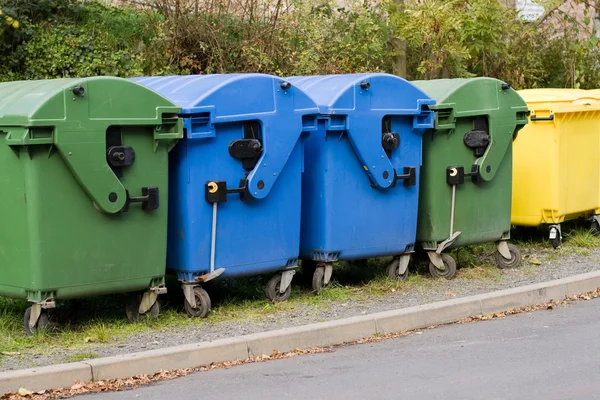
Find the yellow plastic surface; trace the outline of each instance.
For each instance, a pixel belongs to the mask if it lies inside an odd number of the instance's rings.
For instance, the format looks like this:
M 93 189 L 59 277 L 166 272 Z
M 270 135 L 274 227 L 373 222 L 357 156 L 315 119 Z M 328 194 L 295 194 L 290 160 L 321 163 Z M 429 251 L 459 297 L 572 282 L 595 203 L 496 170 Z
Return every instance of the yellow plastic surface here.
M 600 100 L 600 93 L 593 93 L 571 89 L 531 89 L 518 92 L 527 103 L 531 113 L 529 124 L 522 129 L 513 143 L 514 158 L 513 171 L 512 223 L 515 225 L 528 226 L 557 223 L 583 216 L 600 213 L 600 101 L 595 101 L 596 97 Z M 553 117 L 553 120 L 530 120 L 533 116 L 540 118 Z

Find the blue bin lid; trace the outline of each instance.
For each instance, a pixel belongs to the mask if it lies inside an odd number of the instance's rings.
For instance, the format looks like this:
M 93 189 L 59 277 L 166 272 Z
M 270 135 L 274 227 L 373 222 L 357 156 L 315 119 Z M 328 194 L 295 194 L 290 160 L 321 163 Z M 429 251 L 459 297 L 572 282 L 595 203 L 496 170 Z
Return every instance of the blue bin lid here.
M 294 98 L 294 110 L 314 114 L 316 106 L 314 102 L 301 91 L 290 88 L 285 90 L 280 86 L 287 80 L 272 75 L 252 73 L 254 74 L 228 74 L 144 77 L 130 78 L 133 80 L 155 91 L 182 108 L 182 114 L 193 114 L 204 110 L 204 106 L 214 108 L 215 117 L 221 117 L 245 115 L 247 119 L 253 119 L 259 114 L 277 112 L 276 96 L 278 92 L 291 94 Z
M 286 78 L 293 84 L 303 90 L 316 102 L 325 121 L 325 129 L 345 131 L 357 156 L 374 185 L 379 188 L 386 188 L 395 184 L 394 177 L 399 175 L 386 155 L 381 143 L 381 123 L 384 116 L 404 115 L 413 117 L 412 130 L 408 127 L 409 133 L 421 135 L 434 126 L 434 113 L 428 107 L 436 102 L 418 88 L 400 77 L 383 73 L 364 73 L 360 74 L 334 75 Z
M 421 90 L 406 80 L 394 75 L 383 73 L 363 73 L 358 74 L 292 77 L 285 78 L 290 82 L 304 91 L 316 102 L 322 114 L 338 114 L 342 113 L 350 115 L 354 111 L 367 109 L 371 111 L 381 110 L 387 115 L 401 115 L 420 114 L 427 109 L 426 105 L 436 104 L 431 98 Z M 361 102 L 361 95 L 367 95 L 369 101 Z
M 216 136 L 215 126 L 221 123 L 252 121 L 258 121 L 262 129 L 262 154 L 254 170 L 249 173 L 247 179 L 247 187 L 250 195 L 258 199 L 266 197 L 280 174 L 302 133 L 316 130 L 316 117 L 319 113 L 318 107 L 305 93 L 283 78 L 265 74 L 218 74 L 214 75 L 198 75 L 130 78 L 134 81 L 158 93 L 180 107 L 187 139 L 202 139 Z

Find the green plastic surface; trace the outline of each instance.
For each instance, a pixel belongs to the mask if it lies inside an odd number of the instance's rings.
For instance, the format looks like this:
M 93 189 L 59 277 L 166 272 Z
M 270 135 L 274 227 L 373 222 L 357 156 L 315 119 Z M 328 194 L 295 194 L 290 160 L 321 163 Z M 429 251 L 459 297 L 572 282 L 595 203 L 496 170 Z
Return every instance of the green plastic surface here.
M 129 80 L 110 77 L 0 83 L 0 141 L 0 188 L 0 218 L 5 226 L 0 232 L 0 295 L 39 301 L 49 298 L 60 299 L 142 290 L 164 281 L 167 231 L 168 152 L 182 135 L 182 125 L 175 115 L 181 110 L 159 95 Z M 133 165 L 123 167 L 123 176 L 119 178 L 107 164 L 106 132 L 109 127 L 120 129 L 122 145 L 131 147 L 136 152 Z M 155 210 L 142 210 L 141 203 L 131 203 L 125 212 L 127 190 L 131 197 L 142 196 L 142 187 L 159 187 L 159 207 Z M 85 90 L 82 95 L 74 94 L 71 89 L 79 85 Z M 118 194 L 115 202 L 108 198 L 111 193 Z
M 503 82 L 490 78 L 475 78 L 471 79 L 448 79 L 411 82 L 437 101 L 431 108 L 436 113 L 435 128 L 425 133 L 423 140 L 423 162 L 421 167 L 417 240 L 427 249 L 432 249 L 450 236 L 452 187 L 446 181 L 447 167 L 462 166 L 467 174 L 475 163 L 480 167 L 480 178 L 478 183 L 473 183 L 470 177 L 465 177 L 465 183 L 456 186 L 454 222 L 453 232 L 461 232 L 450 248 L 474 244 L 492 242 L 509 237 L 511 212 L 512 168 L 512 142 L 518 132 L 527 122 L 527 104 L 512 88 L 502 89 Z M 477 157 L 463 142 L 465 134 L 474 129 L 474 119 L 478 116 L 486 116 L 491 140 L 483 156 Z

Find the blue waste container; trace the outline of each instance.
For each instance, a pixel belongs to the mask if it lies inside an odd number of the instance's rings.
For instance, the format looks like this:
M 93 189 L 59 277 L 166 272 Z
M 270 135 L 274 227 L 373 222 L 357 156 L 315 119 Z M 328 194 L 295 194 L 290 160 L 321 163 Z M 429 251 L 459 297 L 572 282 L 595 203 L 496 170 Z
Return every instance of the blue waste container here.
M 404 79 L 388 74 L 373 73 L 287 78 L 290 82 L 308 94 L 319 105 L 318 131 L 310 135 L 305 144 L 305 169 L 303 177 L 301 237 L 300 251 L 304 271 L 312 274 L 312 287 L 316 293 L 330 281 L 333 261 L 359 259 L 392 255 L 396 256 L 388 267 L 388 273 L 397 279 L 407 279 L 410 254 L 414 249 L 418 208 L 419 172 L 422 156 L 422 136 L 425 130 L 433 127 L 434 116 L 428 107 L 435 102 L 423 92 Z
M 290 297 L 290 284 L 298 264 L 300 231 L 301 191 L 304 134 L 316 130 L 317 107 L 309 97 L 284 79 L 264 74 L 221 74 L 216 75 L 154 77 L 133 78 L 139 83 L 161 94 L 182 108 L 181 116 L 184 121 L 184 137 L 170 155 L 170 190 L 167 270 L 176 273 L 182 284 L 185 297 L 185 310 L 190 316 L 205 317 L 210 309 L 210 297 L 199 285 L 214 278 L 276 273 L 267 285 L 266 292 L 270 300 L 282 301 Z

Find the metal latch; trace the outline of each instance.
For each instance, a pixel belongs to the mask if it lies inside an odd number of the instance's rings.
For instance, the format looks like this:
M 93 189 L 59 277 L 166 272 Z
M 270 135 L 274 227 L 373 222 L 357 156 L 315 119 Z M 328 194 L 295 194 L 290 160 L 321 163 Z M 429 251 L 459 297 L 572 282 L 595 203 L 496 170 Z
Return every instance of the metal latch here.
M 479 165 L 473 164 L 470 172 L 465 173 L 464 167 L 460 166 L 453 166 L 447 167 L 446 174 L 446 180 L 448 185 L 453 186 L 463 184 L 466 176 L 471 178 L 474 183 L 479 182 Z
M 229 153 L 231 157 L 242 160 L 243 168 L 247 170 L 252 170 L 256 164 L 263 150 L 261 143 L 258 139 L 240 139 L 238 140 L 233 140 L 229 145 Z
M 129 208 L 129 203 L 142 203 L 142 210 L 147 211 L 155 210 L 159 208 L 159 189 L 156 187 L 142 187 L 142 196 L 132 197 L 130 196 L 128 191 L 126 191 L 127 199 L 124 207 L 122 212 L 127 212 Z
M 228 189 L 226 181 L 210 181 L 205 184 L 205 199 L 209 204 L 216 203 L 221 203 L 227 201 L 227 195 L 233 193 L 239 193 L 242 200 L 244 199 L 244 196 L 247 191 L 247 179 L 240 179 L 240 187 Z

